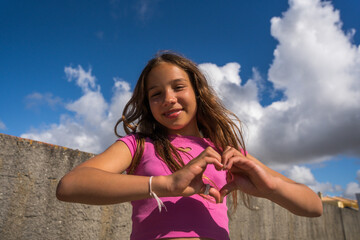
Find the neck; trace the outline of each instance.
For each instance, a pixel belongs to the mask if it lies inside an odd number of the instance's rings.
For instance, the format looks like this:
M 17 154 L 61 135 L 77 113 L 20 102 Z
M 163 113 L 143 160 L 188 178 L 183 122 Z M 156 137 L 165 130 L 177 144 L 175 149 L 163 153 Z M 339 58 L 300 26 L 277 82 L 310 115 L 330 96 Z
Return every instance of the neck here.
M 203 135 L 200 130 L 199 130 L 197 126 L 196 125 L 196 129 L 190 130 L 185 129 L 173 130 L 169 130 L 168 133 L 170 135 L 175 135 L 186 136 L 203 137 Z

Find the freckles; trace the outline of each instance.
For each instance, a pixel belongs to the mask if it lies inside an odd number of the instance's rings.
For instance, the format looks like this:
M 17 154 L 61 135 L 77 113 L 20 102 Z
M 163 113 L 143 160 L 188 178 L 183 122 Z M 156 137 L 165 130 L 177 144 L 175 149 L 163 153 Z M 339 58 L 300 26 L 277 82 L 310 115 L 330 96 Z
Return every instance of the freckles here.
M 154 100 L 152 103 L 152 105 L 156 106 L 159 105 L 160 101 L 161 100 Z

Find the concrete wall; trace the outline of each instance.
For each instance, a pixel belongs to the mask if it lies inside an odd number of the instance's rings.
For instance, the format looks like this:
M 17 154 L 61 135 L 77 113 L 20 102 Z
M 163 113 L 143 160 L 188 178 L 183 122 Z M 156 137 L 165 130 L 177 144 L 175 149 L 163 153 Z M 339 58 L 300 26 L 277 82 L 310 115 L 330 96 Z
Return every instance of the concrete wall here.
M 260 209 L 251 211 L 241 205 L 236 213 L 232 215 L 230 223 L 231 239 L 280 239 L 294 240 L 303 239 L 322 239 L 326 240 L 330 239 L 339 240 L 344 239 L 351 240 L 356 240 L 360 239 L 360 212 L 350 209 L 341 209 L 329 204 L 324 204 L 324 212 L 322 216 L 318 218 L 310 218 L 300 217 L 293 214 L 273 203 L 264 199 L 254 199 L 254 204 Z
M 0 239 L 49 239 L 53 240 L 58 239 L 129 239 L 131 227 L 131 209 L 130 204 L 123 204 L 100 207 L 66 203 L 58 201 L 55 196 L 55 192 L 58 181 L 64 174 L 80 163 L 94 155 L 66 148 L 0 134 Z
M 59 202 L 55 197 L 55 191 L 58 180 L 67 172 L 75 166 L 94 155 L 74 150 L 48 144 L 0 134 L 0 239 L 129 239 L 131 227 L 131 208 L 129 203 L 101 207 Z M 340 209 L 331 205 L 325 205 L 323 217 L 316 218 L 305 218 L 296 216 L 267 200 L 253 198 L 254 205 L 258 206 L 260 210 L 249 210 L 240 204 L 236 212 L 230 216 L 230 223 L 231 239 L 337 239 L 360 239 L 360 212 L 349 209 Z

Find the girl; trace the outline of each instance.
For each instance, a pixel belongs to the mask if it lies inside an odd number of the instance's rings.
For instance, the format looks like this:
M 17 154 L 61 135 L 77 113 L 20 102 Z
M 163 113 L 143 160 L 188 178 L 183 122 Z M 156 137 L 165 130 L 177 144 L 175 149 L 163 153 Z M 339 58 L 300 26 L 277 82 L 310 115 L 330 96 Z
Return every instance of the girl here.
M 297 215 L 313 217 L 322 215 L 322 204 L 320 199 L 314 192 L 304 185 L 296 183 L 277 172 L 270 169 L 246 152 L 241 130 L 232 119 L 238 120 L 235 115 L 223 107 L 208 85 L 204 76 L 193 62 L 176 54 L 164 52 L 148 62 L 140 76 L 131 99 L 124 108 L 123 116 L 117 123 L 114 130 L 117 135 L 117 126 L 122 122 L 127 136 L 121 138 L 104 152 L 81 164 L 63 177 L 59 183 L 57 190 L 57 198 L 63 201 L 102 205 L 119 203 L 131 201 L 133 207 L 131 239 L 229 239 L 226 199 L 226 195 L 237 190 L 250 195 L 269 199 Z M 128 174 L 120 174 L 126 170 Z

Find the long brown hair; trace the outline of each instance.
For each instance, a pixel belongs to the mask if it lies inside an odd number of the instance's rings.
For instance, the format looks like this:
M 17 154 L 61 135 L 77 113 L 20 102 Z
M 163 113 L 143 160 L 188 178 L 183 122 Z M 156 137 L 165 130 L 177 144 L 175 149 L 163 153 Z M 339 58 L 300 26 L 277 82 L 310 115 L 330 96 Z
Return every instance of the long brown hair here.
M 167 130 L 154 119 L 150 109 L 146 87 L 146 81 L 150 71 L 161 63 L 166 62 L 177 66 L 185 71 L 188 75 L 195 93 L 197 101 L 197 119 L 198 127 L 204 137 L 209 138 L 214 144 L 219 152 L 229 146 L 246 150 L 239 118 L 233 113 L 225 108 L 212 89 L 209 85 L 205 77 L 200 71 L 195 63 L 188 59 L 176 53 L 166 51 L 159 53 L 152 59 L 148 63 L 143 70 L 138 80 L 131 98 L 124 108 L 122 118 L 118 120 L 115 126 L 115 134 L 119 137 L 121 137 L 116 130 L 121 121 L 126 134 L 137 133 L 137 149 L 133 160 L 129 169 L 128 174 L 133 174 L 141 159 L 144 149 L 145 138 L 148 137 L 153 140 L 154 145 L 156 152 L 168 166 L 173 173 L 184 166 L 184 164 L 176 148 L 172 145 L 167 136 Z M 237 203 L 236 191 L 233 191 L 233 201 L 235 207 Z M 243 196 L 244 203 L 248 206 L 249 202 L 248 196 Z

